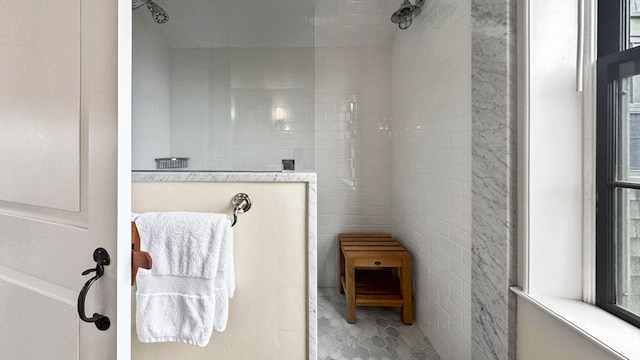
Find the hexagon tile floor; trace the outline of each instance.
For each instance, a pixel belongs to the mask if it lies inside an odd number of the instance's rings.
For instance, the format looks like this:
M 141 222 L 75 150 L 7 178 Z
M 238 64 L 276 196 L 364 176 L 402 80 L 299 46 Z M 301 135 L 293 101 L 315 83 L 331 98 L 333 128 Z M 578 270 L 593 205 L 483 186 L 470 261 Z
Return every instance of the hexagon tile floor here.
M 400 319 L 400 314 L 398 308 L 372 307 L 358 307 L 356 313 L 356 324 L 348 324 L 345 317 L 346 311 L 345 296 L 336 288 L 318 288 L 318 360 L 409 360 L 413 359 L 422 360 L 440 360 L 439 355 L 417 325 L 404 325 Z

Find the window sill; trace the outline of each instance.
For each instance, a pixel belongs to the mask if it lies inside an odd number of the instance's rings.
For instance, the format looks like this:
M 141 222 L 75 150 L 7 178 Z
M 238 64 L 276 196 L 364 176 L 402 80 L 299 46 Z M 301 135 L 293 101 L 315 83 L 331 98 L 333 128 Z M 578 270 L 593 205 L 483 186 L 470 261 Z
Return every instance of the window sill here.
M 640 329 L 618 318 L 595 306 L 578 300 L 560 298 L 549 296 L 529 294 L 525 293 L 518 287 L 510 287 L 512 291 L 520 297 L 576 331 L 613 356 L 620 359 L 640 359 Z

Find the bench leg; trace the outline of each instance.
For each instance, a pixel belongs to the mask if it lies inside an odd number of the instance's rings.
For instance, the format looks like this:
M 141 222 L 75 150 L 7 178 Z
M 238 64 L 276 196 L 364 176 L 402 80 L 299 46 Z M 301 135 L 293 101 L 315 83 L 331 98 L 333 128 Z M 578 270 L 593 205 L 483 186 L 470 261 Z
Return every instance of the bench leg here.
M 347 260 L 346 269 L 345 268 L 346 275 L 345 279 L 346 285 L 345 294 L 346 292 L 347 314 L 347 323 L 356 323 L 356 303 L 355 284 L 355 270 L 353 260 L 349 259 L 351 260 Z
M 344 255 L 341 248 L 341 244 L 339 244 L 339 250 L 338 248 L 339 256 L 339 264 L 340 268 L 339 281 L 339 289 L 341 294 L 344 294 L 345 292 L 342 282 L 342 277 L 345 276 L 345 260 Z
M 413 308 L 412 287 L 411 266 L 411 262 L 409 257 L 404 259 L 402 268 L 400 269 L 401 295 L 403 301 L 403 305 L 401 309 L 401 319 L 403 323 L 409 325 L 413 323 Z

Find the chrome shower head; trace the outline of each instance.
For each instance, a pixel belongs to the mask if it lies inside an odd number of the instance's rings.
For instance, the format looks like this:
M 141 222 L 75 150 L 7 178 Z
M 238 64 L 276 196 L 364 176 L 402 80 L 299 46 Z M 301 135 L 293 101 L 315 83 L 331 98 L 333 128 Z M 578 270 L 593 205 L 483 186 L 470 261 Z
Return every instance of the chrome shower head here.
M 153 20 L 157 23 L 162 24 L 168 22 L 169 18 L 168 14 L 157 4 L 151 0 L 132 0 L 132 9 L 135 10 L 145 5 L 146 5 L 149 11 L 151 12 Z
M 155 22 L 161 24 L 168 22 L 169 18 L 168 14 L 157 4 L 155 3 L 151 0 L 149 0 L 147 6 L 150 11 Z
M 391 22 L 399 24 L 399 28 L 403 30 L 407 29 L 411 24 L 414 17 L 416 17 L 420 12 L 425 0 L 415 0 L 415 4 L 413 4 L 408 0 L 404 0 L 399 9 L 392 14 L 391 18 Z

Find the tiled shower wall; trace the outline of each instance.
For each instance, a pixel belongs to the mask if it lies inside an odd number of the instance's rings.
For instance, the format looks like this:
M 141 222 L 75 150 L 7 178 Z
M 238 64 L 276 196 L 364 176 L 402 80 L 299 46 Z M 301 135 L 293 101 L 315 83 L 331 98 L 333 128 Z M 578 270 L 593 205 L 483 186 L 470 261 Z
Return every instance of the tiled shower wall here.
M 313 58 L 313 48 L 223 48 L 171 49 L 171 156 L 190 157 L 190 168 L 200 170 L 282 170 L 281 159 L 296 159 L 296 170 L 314 170 L 314 153 Z
M 170 125 L 170 79 L 169 50 L 157 29 L 157 24 L 147 21 L 148 15 L 137 11 L 133 16 L 133 41 L 135 45 L 133 49 L 132 76 L 132 116 L 134 120 L 132 124 L 132 169 L 155 169 L 154 158 L 169 155 Z
M 282 159 L 296 159 L 296 170 L 315 170 L 314 72 L 314 47 L 278 48 L 167 48 L 156 24 L 141 11 L 133 16 L 133 93 L 132 114 L 133 118 L 132 165 L 134 170 L 155 169 L 154 157 L 190 157 L 188 170 L 282 170 Z
M 391 232 L 391 130 L 391 49 L 387 47 L 365 47 L 337 48 L 321 47 L 315 49 L 316 155 L 316 170 L 318 177 L 318 287 L 336 287 L 338 283 L 338 261 L 337 234 L 349 232 Z
M 443 359 L 471 359 L 471 37 L 470 33 L 471 9 L 469 0 L 439 0 L 429 4 L 408 30 L 396 34 L 393 45 L 393 161 L 393 233 L 410 248 L 414 262 L 414 292 L 417 322 Z

